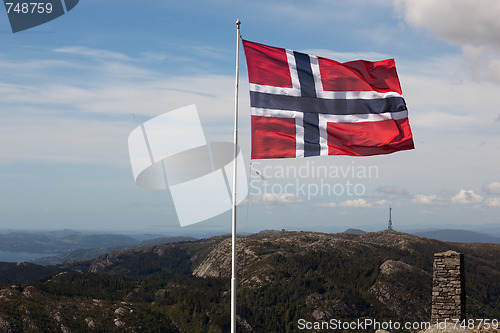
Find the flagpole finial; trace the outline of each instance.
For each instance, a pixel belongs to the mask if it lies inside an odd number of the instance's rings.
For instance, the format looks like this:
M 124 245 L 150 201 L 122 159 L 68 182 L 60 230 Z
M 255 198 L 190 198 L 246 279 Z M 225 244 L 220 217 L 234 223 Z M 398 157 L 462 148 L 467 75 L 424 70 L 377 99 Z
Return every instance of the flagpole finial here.
M 236 21 L 236 25 L 239 27 L 241 23 L 241 22 L 238 18 Z

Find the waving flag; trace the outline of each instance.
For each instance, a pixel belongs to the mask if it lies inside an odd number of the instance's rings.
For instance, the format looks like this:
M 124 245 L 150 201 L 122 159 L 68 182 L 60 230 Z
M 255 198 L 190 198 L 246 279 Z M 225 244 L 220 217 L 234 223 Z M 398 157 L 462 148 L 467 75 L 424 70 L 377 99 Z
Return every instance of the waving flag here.
M 243 41 L 245 51 L 250 87 L 250 97 L 252 112 L 252 159 L 289 158 L 328 155 L 342 155 L 365 156 L 391 153 L 415 148 L 408 119 L 408 113 L 402 93 L 393 59 L 372 62 L 360 60 L 342 63 L 329 59 L 247 41 Z

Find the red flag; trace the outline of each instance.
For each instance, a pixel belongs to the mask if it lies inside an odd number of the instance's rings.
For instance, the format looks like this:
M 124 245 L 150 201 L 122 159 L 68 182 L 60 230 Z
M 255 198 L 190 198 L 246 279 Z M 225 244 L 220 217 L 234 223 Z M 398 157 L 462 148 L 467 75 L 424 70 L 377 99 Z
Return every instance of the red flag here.
M 373 62 L 360 60 L 343 63 L 286 49 L 273 47 L 243 40 L 245 52 L 250 86 L 250 98 L 252 110 L 252 159 L 281 158 L 289 158 L 328 155 L 344 155 L 365 156 L 391 153 L 402 150 L 414 149 L 413 139 L 408 119 L 408 112 L 401 91 L 394 60 L 390 59 Z

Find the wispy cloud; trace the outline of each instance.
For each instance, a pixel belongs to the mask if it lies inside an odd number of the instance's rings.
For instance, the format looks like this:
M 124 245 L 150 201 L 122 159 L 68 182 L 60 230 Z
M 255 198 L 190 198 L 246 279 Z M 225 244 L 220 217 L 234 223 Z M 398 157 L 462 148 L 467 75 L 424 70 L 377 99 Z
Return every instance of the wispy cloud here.
M 277 204 L 282 204 L 301 203 L 305 202 L 305 200 L 296 195 L 288 194 L 284 194 L 262 193 L 251 198 L 251 202 L 255 204 L 264 204 L 268 205 Z
M 379 207 L 386 206 L 388 205 L 388 201 L 384 200 L 380 200 L 373 202 L 369 202 L 364 199 L 355 199 L 351 200 L 347 200 L 339 203 L 338 205 L 339 207 L 352 208 L 366 208 Z
M 489 195 L 500 195 L 500 182 L 493 181 L 482 187 L 483 192 Z
M 331 203 L 322 203 L 315 205 L 318 207 L 329 208 L 333 208 L 337 207 L 337 203 L 333 202 L 329 202 Z
M 447 199 L 440 195 L 430 194 L 432 195 L 418 194 L 413 197 L 411 201 L 413 204 L 426 205 L 442 205 L 447 203 Z
M 500 4 L 495 0 L 484 0 L 479 3 L 471 2 L 467 0 L 442 0 L 438 2 L 430 0 L 421 0 L 417 1 L 407 0 L 394 0 L 394 4 L 397 11 L 405 20 L 409 24 L 414 26 L 428 29 L 432 31 L 440 37 L 452 43 L 458 43 L 462 44 L 471 43 L 481 43 L 494 45 L 498 45 L 500 34 L 500 23 L 497 16 L 500 12 Z
M 428 195 L 424 194 L 419 194 L 414 196 L 411 201 L 412 204 L 420 205 L 433 206 L 445 206 L 450 204 L 463 206 L 468 205 L 472 205 L 477 208 L 478 207 L 489 207 L 496 208 L 500 207 L 500 198 L 496 197 L 486 198 L 478 194 L 473 190 L 462 189 L 454 195 L 432 194 Z M 493 194 L 496 192 L 492 192 L 489 194 Z M 495 189 L 494 185 L 492 188 Z
M 475 204 L 479 203 L 483 201 L 483 197 L 477 194 L 472 190 L 466 190 L 462 189 L 459 193 L 452 197 L 450 200 L 452 203 L 463 204 Z
M 100 49 L 91 48 L 79 46 L 74 46 L 70 47 L 63 47 L 54 49 L 53 51 L 59 53 L 64 53 L 69 54 L 96 59 L 118 61 L 128 61 L 133 60 L 128 56 L 121 53 Z
M 220 139 L 226 135 L 232 137 L 232 112 L 234 105 L 234 76 L 204 75 L 183 76 L 163 75 L 153 72 L 141 63 L 132 61 L 130 57 L 119 53 L 82 47 L 65 47 L 44 54 L 44 60 L 25 62 L 21 59 L 0 59 L 0 68 L 3 74 L 0 78 L 0 99 L 2 103 L 2 121 L 0 125 L 0 138 L 7 143 L 0 152 L 1 163 L 14 163 L 28 160 L 35 161 L 49 161 L 56 163 L 86 161 L 90 163 L 115 164 L 128 164 L 127 138 L 130 131 L 143 121 L 168 111 L 191 104 L 196 104 L 208 135 Z M 58 54 L 68 55 L 64 61 L 57 59 Z M 86 57 L 90 61 L 81 61 L 74 57 Z M 246 101 L 248 97 L 243 94 L 242 101 Z M 217 121 L 217 127 L 209 126 Z
M 0 152 L 0 164 L 28 162 L 63 163 L 77 163 L 126 166 L 129 162 L 126 142 L 130 125 L 125 122 L 105 122 L 94 119 L 70 119 L 31 114 L 33 116 L 23 118 L 21 122 L 17 122 L 16 119 L 4 120 L 0 134 L 0 140 L 4 143 Z
M 500 208 L 500 198 L 498 197 L 494 197 L 496 198 L 489 198 L 485 200 L 486 205 L 493 208 Z
M 396 199 L 404 197 L 407 197 L 410 193 L 406 190 L 397 186 L 383 186 L 378 188 L 377 188 L 376 192 L 380 193 L 385 197 L 389 199 Z
M 183 49 L 189 51 L 188 54 L 195 54 L 204 58 L 214 59 L 218 60 L 225 59 L 233 59 L 234 54 L 232 50 L 226 50 L 210 46 L 204 45 L 183 45 Z
M 144 58 L 145 61 L 162 61 L 168 58 L 168 56 L 166 53 L 154 52 L 143 52 L 139 54 Z

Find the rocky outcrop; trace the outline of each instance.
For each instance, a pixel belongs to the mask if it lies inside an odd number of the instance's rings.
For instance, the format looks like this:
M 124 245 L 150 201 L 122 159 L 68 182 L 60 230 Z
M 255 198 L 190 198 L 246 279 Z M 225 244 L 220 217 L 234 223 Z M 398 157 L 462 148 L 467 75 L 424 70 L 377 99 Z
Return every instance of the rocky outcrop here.
M 350 242 L 350 238 L 358 236 L 343 234 L 329 234 L 306 232 L 268 231 L 244 237 L 237 238 L 237 268 L 238 272 L 251 272 L 251 274 L 246 274 L 240 275 L 241 278 L 240 283 L 247 284 L 259 284 L 267 280 L 274 268 L 269 262 L 269 257 L 281 256 L 286 257 L 292 255 L 301 254 L 299 252 L 335 250 L 348 256 L 355 255 L 353 251 L 348 250 Z M 193 270 L 193 275 L 200 277 L 212 277 L 231 278 L 231 239 L 226 239 L 214 248 L 198 266 Z
M 380 272 L 383 274 L 388 276 L 393 274 L 397 274 L 403 272 L 407 272 L 412 270 L 416 268 L 401 261 L 390 260 L 386 260 L 380 267 Z
M 412 311 L 418 311 L 418 318 L 426 318 L 430 313 L 426 310 L 422 311 L 416 307 L 416 304 L 421 302 L 421 300 L 416 300 L 412 288 L 407 284 L 416 281 L 428 281 L 429 284 L 428 289 L 430 291 L 431 274 L 415 266 L 410 265 L 398 260 L 387 260 L 380 265 L 380 270 L 381 276 L 369 290 L 376 297 L 379 302 L 383 304 L 393 312 L 401 316 L 403 316 Z
M 206 258 L 198 267 L 193 270 L 193 275 L 200 277 L 231 277 L 231 239 L 227 239 L 221 243 L 213 250 L 209 254 Z

